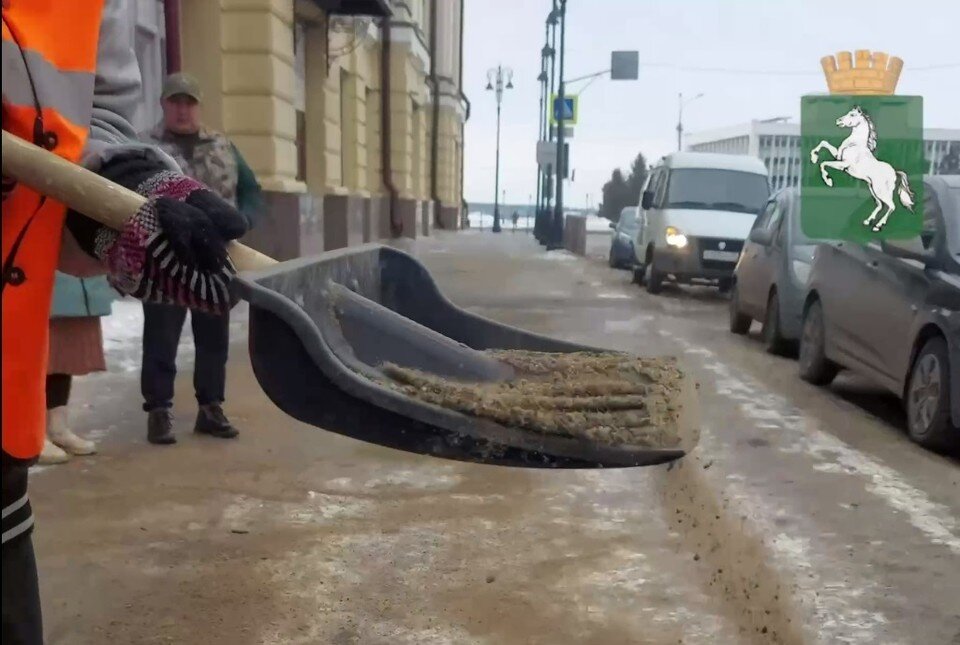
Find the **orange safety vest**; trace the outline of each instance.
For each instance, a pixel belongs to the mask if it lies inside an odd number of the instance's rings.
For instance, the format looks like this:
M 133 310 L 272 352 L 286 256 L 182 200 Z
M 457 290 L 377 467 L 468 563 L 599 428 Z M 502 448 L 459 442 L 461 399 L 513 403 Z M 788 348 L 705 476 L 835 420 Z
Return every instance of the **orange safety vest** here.
M 78 162 L 86 142 L 92 109 L 99 31 L 104 0 L 14 0 L 3 3 L 2 45 L 3 129 L 44 147 L 69 160 Z M 42 448 L 45 430 L 45 381 L 48 349 L 49 313 L 66 207 L 22 185 L 16 185 L 2 203 L 2 450 L 10 456 L 22 459 L 36 458 Z

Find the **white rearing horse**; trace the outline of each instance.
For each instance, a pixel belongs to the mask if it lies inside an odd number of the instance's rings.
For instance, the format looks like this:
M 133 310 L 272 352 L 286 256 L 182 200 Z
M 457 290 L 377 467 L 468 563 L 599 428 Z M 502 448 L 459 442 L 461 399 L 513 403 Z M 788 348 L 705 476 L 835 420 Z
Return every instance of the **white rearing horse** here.
M 878 160 L 874 155 L 877 143 L 876 131 L 872 119 L 858 105 L 835 121 L 837 126 L 852 129 L 851 134 L 836 148 L 824 139 L 810 153 L 811 163 L 817 164 L 819 151 L 825 147 L 836 160 L 820 163 L 821 178 L 828 187 L 833 187 L 833 181 L 826 169 L 831 168 L 843 171 L 852 177 L 866 182 L 877 206 L 863 223 L 867 227 L 872 226 L 873 232 L 878 232 L 885 226 L 890 215 L 895 210 L 894 193 L 896 189 L 901 202 L 909 211 L 913 212 L 914 198 L 906 173 L 883 161 Z M 887 211 L 874 223 L 885 206 Z

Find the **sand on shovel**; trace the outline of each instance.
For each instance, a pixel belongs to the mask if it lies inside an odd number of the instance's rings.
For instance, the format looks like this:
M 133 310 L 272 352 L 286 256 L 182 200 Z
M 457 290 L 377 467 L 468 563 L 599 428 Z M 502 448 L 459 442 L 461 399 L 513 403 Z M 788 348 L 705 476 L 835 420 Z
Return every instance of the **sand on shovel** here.
M 514 367 L 515 377 L 505 382 L 464 382 L 389 363 L 379 367 L 388 378 L 385 383 L 388 387 L 421 401 L 530 432 L 588 439 L 607 445 L 627 445 L 652 448 L 674 448 L 681 444 L 680 419 L 685 376 L 673 357 L 643 358 L 623 353 L 603 352 L 548 353 L 514 350 L 494 350 L 483 353 Z

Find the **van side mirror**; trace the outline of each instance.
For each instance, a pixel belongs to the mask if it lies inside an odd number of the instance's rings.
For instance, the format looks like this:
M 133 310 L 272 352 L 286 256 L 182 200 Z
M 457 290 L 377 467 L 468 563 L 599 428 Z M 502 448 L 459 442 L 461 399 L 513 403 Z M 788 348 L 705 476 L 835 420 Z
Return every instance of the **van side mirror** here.
M 650 209 L 653 205 L 654 195 L 652 191 L 644 191 L 642 195 L 642 199 L 641 204 L 642 209 L 646 210 Z
M 773 231 L 763 228 L 755 228 L 749 232 L 749 241 L 765 246 L 771 245 L 773 240 Z

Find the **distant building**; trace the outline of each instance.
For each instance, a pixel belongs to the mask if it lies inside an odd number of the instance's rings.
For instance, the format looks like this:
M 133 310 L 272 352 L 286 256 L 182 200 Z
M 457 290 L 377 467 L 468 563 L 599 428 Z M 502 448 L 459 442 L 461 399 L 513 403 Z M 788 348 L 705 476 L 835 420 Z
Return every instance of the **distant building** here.
M 692 134 L 687 138 L 687 149 L 693 151 L 753 155 L 763 160 L 768 169 L 772 188 L 776 190 L 788 186 L 796 186 L 800 183 L 801 158 L 800 125 L 783 118 L 764 120 L 754 120 L 749 123 Z M 960 170 L 960 129 L 924 129 L 924 151 L 929 174 L 957 174 Z

